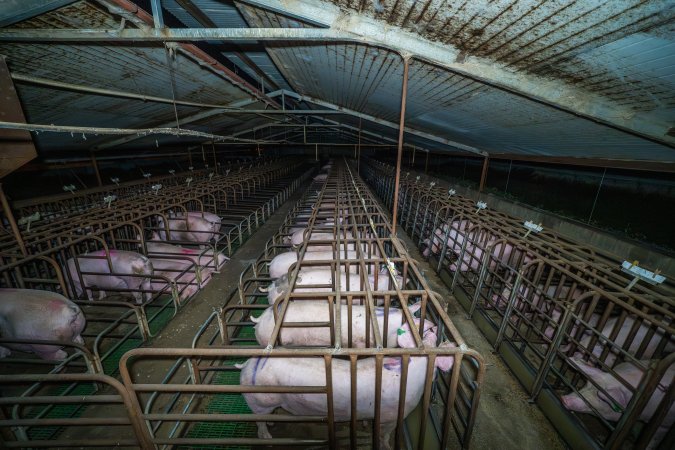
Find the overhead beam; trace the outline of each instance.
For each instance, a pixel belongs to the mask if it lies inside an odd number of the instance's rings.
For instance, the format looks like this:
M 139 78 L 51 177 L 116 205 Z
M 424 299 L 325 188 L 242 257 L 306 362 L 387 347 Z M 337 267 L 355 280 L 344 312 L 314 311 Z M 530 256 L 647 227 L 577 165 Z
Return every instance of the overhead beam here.
M 182 8 L 199 23 L 206 28 L 218 28 L 217 24 L 201 9 L 190 0 L 175 0 L 178 5 Z M 233 45 L 233 52 L 243 63 L 260 77 L 265 80 L 266 84 L 272 89 L 276 90 L 278 87 L 276 83 L 253 61 L 246 54 L 238 45 Z
M 284 91 L 285 95 L 323 107 L 347 113 L 347 114 L 397 130 L 399 129 L 399 124 L 367 114 L 363 113 L 312 97 L 289 91 Z M 486 156 L 487 152 L 483 150 L 425 132 L 405 126 L 404 129 L 405 133 L 424 138 L 428 140 L 452 147 L 482 156 Z
M 159 29 L 153 28 L 131 29 L 14 29 L 0 29 L 0 42 L 75 42 L 98 43 L 121 42 L 184 42 L 223 41 L 232 42 L 258 40 L 258 41 L 362 41 L 357 36 L 339 31 L 327 29 L 307 28 L 209 28 Z

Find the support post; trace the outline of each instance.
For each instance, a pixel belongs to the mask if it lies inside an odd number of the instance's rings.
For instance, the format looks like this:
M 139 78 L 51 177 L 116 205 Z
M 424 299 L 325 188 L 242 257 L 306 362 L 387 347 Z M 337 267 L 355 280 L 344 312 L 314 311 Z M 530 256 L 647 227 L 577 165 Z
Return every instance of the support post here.
M 489 157 L 485 156 L 484 158 L 481 176 L 479 187 L 479 193 L 481 193 L 484 189 L 487 176 L 488 167 L 489 161 Z
M 212 147 L 213 158 L 214 170 L 217 175 L 218 172 L 218 163 L 216 155 L 215 146 L 214 141 L 211 141 Z
M 92 162 L 92 166 L 94 170 L 98 186 L 100 187 L 103 186 L 102 180 L 100 174 L 98 165 L 94 152 L 90 152 L 91 162 Z
M 399 186 L 404 134 L 407 93 L 409 62 L 409 56 L 403 56 L 403 64 L 404 62 L 403 75 L 402 92 L 400 113 L 398 145 L 394 193 L 392 219 L 392 235 L 396 235 Z
M 362 122 L 361 118 L 359 118 L 359 122 L 358 141 L 357 162 L 357 174 L 360 174 L 360 164 L 361 144 L 361 136 Z
M 429 157 L 429 153 L 431 152 L 427 151 L 426 154 L 425 166 L 424 173 L 427 174 L 428 170 Z
M 188 152 L 189 166 L 192 167 L 193 165 L 192 157 L 191 153 L 191 149 L 192 148 L 188 147 Z
M 412 158 L 411 167 L 414 167 L 415 161 L 416 146 L 414 144 L 413 147 Z
M 0 202 L 2 203 L 2 207 L 6 217 L 9 223 L 13 233 L 23 255 L 27 256 L 27 251 L 19 229 L 16 223 L 13 213 L 11 209 L 8 201 L 6 197 L 1 182 L 0 185 Z

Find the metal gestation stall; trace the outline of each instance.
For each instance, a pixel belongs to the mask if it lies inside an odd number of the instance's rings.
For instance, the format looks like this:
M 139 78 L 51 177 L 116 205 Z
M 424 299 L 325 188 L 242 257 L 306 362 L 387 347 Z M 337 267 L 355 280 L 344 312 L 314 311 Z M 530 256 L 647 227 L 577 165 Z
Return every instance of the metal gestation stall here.
M 125 355 L 120 364 L 122 379 L 134 398 L 154 445 L 281 446 L 285 448 L 313 446 L 336 448 L 388 448 L 387 431 L 392 430 L 395 448 L 468 448 L 486 366 L 480 354 L 468 347 L 449 318 L 438 295 L 430 290 L 416 263 L 393 235 L 386 214 L 350 165 L 334 163 L 325 181 L 317 179 L 267 244 L 264 253 L 242 273 L 239 285 L 198 330 L 191 349 L 135 349 Z M 245 398 L 252 393 L 286 399 L 290 396 L 321 399 L 318 410 L 296 414 L 253 411 Z M 282 376 L 288 380 L 279 384 L 260 382 L 265 364 L 288 365 Z M 269 270 L 276 256 L 292 256 L 286 273 L 273 281 Z M 240 383 L 243 373 L 240 363 L 255 364 L 258 381 Z M 258 438 L 255 425 L 260 421 L 275 423 L 270 437 Z M 435 363 L 449 356 L 454 363 L 450 372 L 435 371 Z M 411 333 L 411 348 L 400 348 L 398 338 L 407 326 Z M 144 375 L 150 369 L 164 377 L 161 382 L 149 384 Z M 264 316 L 274 318 L 266 332 L 259 328 Z M 316 316 L 301 315 L 308 308 L 319 308 Z M 293 246 L 292 235 L 304 237 Z M 310 256 L 324 250 L 327 256 Z M 303 373 L 304 381 L 293 376 Z M 320 338 L 307 340 L 309 335 Z
M 3 241 L 0 287 L 45 290 L 60 293 L 74 300 L 83 311 L 87 324 L 83 333 L 84 345 L 71 342 L 49 341 L 65 348 L 69 356 L 64 361 L 47 361 L 19 352 L 3 360 L 0 376 L 3 397 L 0 403 L 0 435 L 3 446 L 10 447 L 144 446 L 144 434 L 130 403 L 127 391 L 113 377 L 118 375 L 118 361 L 124 352 L 141 344 L 161 329 L 202 287 L 208 274 L 218 270 L 223 259 L 213 257 L 221 252 L 230 255 L 307 179 L 312 170 L 296 159 L 289 164 L 265 160 L 224 174 L 193 177 L 187 190 L 185 180 L 156 190 L 143 179 L 135 187 L 125 186 L 130 194 L 125 196 L 112 185 L 108 191 L 77 194 L 83 199 L 74 210 L 62 209 L 62 215 L 45 214 L 32 223 L 21 225 L 21 235 L 29 254 L 24 256 L 16 242 Z M 151 259 L 176 260 L 186 263 L 181 270 L 167 270 L 151 275 L 151 289 L 105 289 L 109 297 L 104 300 L 88 301 L 84 291 L 79 298 L 73 297 L 73 281 L 90 273 L 79 267 L 86 258 L 105 259 L 110 270 L 101 276 L 149 277 L 145 275 L 114 272 L 111 260 L 112 250 L 127 250 L 144 254 Z M 150 233 L 158 230 L 158 217 L 164 218 L 165 230 L 170 238 L 169 214 L 200 211 L 218 214 L 224 220 L 209 242 L 163 241 L 198 250 L 194 259 L 158 250 L 148 251 Z M 26 213 L 56 211 L 58 203 L 49 198 L 29 205 L 26 201 Z M 135 293 L 148 295 L 139 303 L 119 297 Z M 108 434 L 95 431 L 95 426 L 114 425 L 115 432 Z M 66 260 L 77 256 L 76 273 L 66 269 Z M 100 197 L 120 194 L 119 199 L 103 203 Z M 81 256 L 93 250 L 104 250 L 95 256 Z M 18 342 L 0 338 L 0 345 Z
M 635 448 L 674 448 L 673 408 L 675 365 L 675 287 L 669 279 L 656 283 L 653 275 L 640 276 L 616 256 L 550 231 L 526 228 L 523 220 L 477 205 L 476 201 L 456 194 L 448 183 L 410 171 L 401 182 L 398 204 L 400 223 L 410 234 L 489 340 L 515 373 L 534 402 L 539 405 L 565 439 L 575 448 L 619 448 L 628 442 Z M 370 159 L 363 167 L 365 177 L 383 199 L 391 204 L 394 187 L 393 167 Z M 564 396 L 578 394 L 581 411 L 573 412 L 565 407 Z

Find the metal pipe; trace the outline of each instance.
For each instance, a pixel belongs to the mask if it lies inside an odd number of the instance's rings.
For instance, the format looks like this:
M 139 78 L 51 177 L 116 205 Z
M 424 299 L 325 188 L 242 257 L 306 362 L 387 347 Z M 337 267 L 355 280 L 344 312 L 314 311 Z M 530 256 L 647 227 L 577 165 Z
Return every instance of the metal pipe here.
M 234 140 L 251 143 L 255 143 L 256 141 L 248 139 L 217 135 L 188 129 L 164 128 L 149 128 L 141 129 L 119 128 L 87 127 L 38 124 L 28 124 L 24 123 L 0 121 L 0 129 L 16 129 L 30 131 L 55 132 L 84 134 L 123 135 L 135 135 L 139 137 L 155 134 L 200 137 L 217 140 Z M 269 141 L 262 141 L 265 143 L 276 143 Z
M 90 151 L 90 156 L 92 165 L 96 176 L 98 186 L 100 187 L 103 186 L 102 180 L 100 174 L 98 164 L 94 153 Z
M 485 156 L 483 163 L 482 171 L 481 176 L 479 187 L 479 193 L 481 193 L 484 189 L 487 176 L 488 167 L 489 161 L 489 157 Z
M 1 184 L 0 182 L 0 201 L 2 205 L 3 210 L 23 255 L 27 256 L 27 251 L 19 229 L 17 225 L 12 211 Z
M 398 199 L 402 154 L 404 133 L 407 91 L 409 64 L 409 56 L 403 56 L 403 64 L 404 62 L 401 104 L 399 127 L 398 148 L 395 181 L 395 185 L 393 202 L 392 223 L 392 235 L 396 236 L 397 219 Z

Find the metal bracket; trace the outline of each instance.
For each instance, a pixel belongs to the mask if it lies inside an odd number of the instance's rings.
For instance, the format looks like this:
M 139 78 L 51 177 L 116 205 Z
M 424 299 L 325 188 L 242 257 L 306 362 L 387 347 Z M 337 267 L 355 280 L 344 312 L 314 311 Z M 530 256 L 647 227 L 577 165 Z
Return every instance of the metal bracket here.
M 639 261 L 634 261 L 632 264 L 627 261 L 623 261 L 621 269 L 624 272 L 634 276 L 633 280 L 628 285 L 625 289 L 630 290 L 640 279 L 652 285 L 660 284 L 664 282 L 666 278 L 660 274 L 661 271 L 657 269 L 654 273 L 638 266 Z

